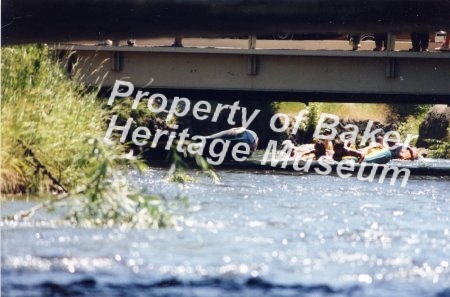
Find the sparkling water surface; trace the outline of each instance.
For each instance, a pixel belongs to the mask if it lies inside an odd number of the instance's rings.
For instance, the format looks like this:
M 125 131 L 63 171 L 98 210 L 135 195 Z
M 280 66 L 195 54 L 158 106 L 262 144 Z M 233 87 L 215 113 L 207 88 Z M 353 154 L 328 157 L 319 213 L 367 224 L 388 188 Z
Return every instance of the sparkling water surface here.
M 201 176 L 196 183 L 177 185 L 164 180 L 165 169 L 152 169 L 142 174 L 130 172 L 131 177 L 142 188 L 149 192 L 163 194 L 169 201 L 180 193 L 188 196 L 189 207 L 173 210 L 177 220 L 176 228 L 156 230 L 84 229 L 58 223 L 56 214 L 39 212 L 32 221 L 17 223 L 2 221 L 2 296 L 418 296 L 450 296 L 450 177 L 410 177 L 406 187 L 358 180 L 354 177 L 345 179 L 332 175 L 303 174 L 288 172 L 217 171 L 222 182 L 218 185 Z M 25 209 L 37 202 L 17 200 L 2 203 L 2 215 Z

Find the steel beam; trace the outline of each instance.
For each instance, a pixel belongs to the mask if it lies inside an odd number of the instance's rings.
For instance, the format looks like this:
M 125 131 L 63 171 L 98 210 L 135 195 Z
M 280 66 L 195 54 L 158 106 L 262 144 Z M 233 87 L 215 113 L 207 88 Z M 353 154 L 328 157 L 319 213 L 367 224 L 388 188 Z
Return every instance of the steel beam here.
M 450 103 L 450 53 L 376 52 L 279 50 L 275 49 L 232 49 L 198 48 L 144 47 L 126 47 L 60 46 L 55 49 L 75 51 L 78 61 L 76 66 L 86 84 L 92 86 L 99 86 L 101 82 L 104 90 L 110 89 L 118 79 L 132 82 L 136 89 L 144 89 L 153 92 L 161 92 L 168 96 L 181 96 L 193 99 L 243 100 L 318 101 L 411 103 Z
M 433 31 L 450 29 L 450 0 L 275 0 L 52 0 L 2 0 L 2 44 L 97 39 L 115 39 L 135 37 L 181 36 L 193 36 L 244 35 L 281 32 L 286 31 L 296 33 L 359 32 Z

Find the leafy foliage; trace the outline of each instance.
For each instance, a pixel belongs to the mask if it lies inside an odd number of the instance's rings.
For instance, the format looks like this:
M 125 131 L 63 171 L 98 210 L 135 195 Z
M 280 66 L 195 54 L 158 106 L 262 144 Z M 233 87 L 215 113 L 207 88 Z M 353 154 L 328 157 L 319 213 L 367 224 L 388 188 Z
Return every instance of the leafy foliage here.
M 426 142 L 430 145 L 429 150 L 429 156 L 433 158 L 445 158 L 450 159 L 450 142 L 443 141 L 439 140 L 427 139 Z
M 26 46 L 22 47 L 2 47 L 2 90 L 3 94 L 1 110 L 2 120 L 1 132 L 2 140 L 1 160 L 2 164 L 2 177 L 1 188 L 2 192 L 39 192 L 51 190 L 58 190 L 45 171 L 57 179 L 68 189 L 83 180 L 83 172 L 76 170 L 76 165 L 81 153 L 91 149 L 84 139 L 103 132 L 105 114 L 95 100 L 95 94 L 86 93 L 84 87 L 74 80 L 68 79 L 60 64 L 54 62 L 50 57 L 48 49 L 44 46 Z
M 200 172 L 211 179 L 215 183 L 219 183 L 220 179 L 211 168 L 203 156 L 196 154 L 191 155 L 186 152 L 186 149 L 184 154 L 181 154 L 173 147 L 171 151 L 171 166 L 169 171 L 167 175 L 167 179 L 172 182 L 183 183 L 194 182 L 195 178 L 185 172 L 189 165 L 188 161 L 192 159 L 195 161 L 196 167 L 200 169 Z M 187 146 L 188 142 L 183 145 Z
M 80 169 L 85 169 L 89 180 L 83 185 L 76 190 L 78 199 L 76 199 L 76 203 L 70 203 L 71 207 L 68 218 L 83 226 L 89 227 L 98 226 L 113 226 L 147 228 L 148 227 L 165 227 L 171 224 L 170 217 L 166 210 L 165 201 L 159 196 L 136 191 L 130 184 L 129 180 L 124 172 L 118 169 L 120 165 L 132 166 L 141 169 L 145 167 L 143 163 L 137 159 L 127 155 L 118 155 L 115 148 L 111 144 L 107 144 L 102 140 L 92 138 L 87 141 L 93 146 L 91 152 L 79 160 Z
M 321 104 L 319 103 L 312 103 L 307 107 L 308 113 L 308 117 L 306 123 L 306 130 L 305 141 L 307 142 L 311 142 L 313 138 L 313 135 L 317 125 L 320 112 L 319 112 Z
M 67 202 L 69 207 L 68 218 L 84 226 L 160 227 L 170 225 L 170 217 L 165 208 L 165 201 L 161 197 L 138 192 L 132 186 L 126 175 L 120 170 L 120 166 L 131 166 L 142 168 L 142 162 L 123 154 L 124 146 L 108 144 L 102 138 L 105 132 L 105 122 L 109 115 L 96 100 L 96 94 L 87 92 L 84 86 L 77 81 L 76 76 L 70 79 L 61 65 L 52 59 L 47 47 L 30 45 L 17 47 L 2 47 L 2 88 L 3 94 L 1 110 L 2 121 L 1 130 L 2 143 L 1 156 L 1 192 L 12 193 L 64 192 L 63 198 L 54 198 L 59 202 Z M 25 217 L 49 203 L 43 203 L 18 217 Z
M 395 117 L 394 118 L 397 122 L 398 120 L 402 121 L 406 120 L 406 118 L 410 116 L 419 117 L 425 114 L 432 106 L 431 104 L 390 104 L 389 107 L 391 111 L 391 117 Z

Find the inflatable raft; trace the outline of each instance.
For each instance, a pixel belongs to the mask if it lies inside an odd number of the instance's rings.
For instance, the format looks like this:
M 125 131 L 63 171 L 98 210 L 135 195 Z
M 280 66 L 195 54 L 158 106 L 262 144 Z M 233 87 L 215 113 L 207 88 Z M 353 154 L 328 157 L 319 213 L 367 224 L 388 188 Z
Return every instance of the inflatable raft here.
M 218 139 L 230 143 L 226 153 L 224 160 L 233 160 L 232 154 L 233 148 L 237 145 L 244 143 L 250 147 L 250 150 L 248 154 L 242 153 L 237 154 L 240 158 L 243 157 L 249 158 L 253 153 L 256 149 L 258 144 L 258 137 L 255 132 L 244 127 L 237 128 L 233 128 L 213 134 L 214 135 L 204 136 L 206 143 L 205 149 L 203 155 L 207 157 L 210 156 L 210 146 Z M 214 146 L 214 151 L 219 151 L 223 149 L 223 144 L 216 142 Z
M 389 149 L 385 148 L 372 148 L 369 153 L 364 156 L 363 162 L 369 163 L 380 164 L 385 164 L 389 162 L 392 158 L 392 155 Z M 354 160 L 355 162 L 359 161 L 357 157 L 354 157 L 347 156 L 342 158 L 344 159 L 342 160 Z
M 296 170 L 291 161 L 288 162 L 286 166 L 282 166 L 283 162 L 281 161 L 273 167 L 269 160 L 269 163 L 264 164 L 259 160 L 248 160 L 244 162 L 224 162 L 218 166 L 214 166 L 222 169 L 249 170 L 253 170 L 267 172 L 273 171 L 294 173 L 305 174 L 305 172 Z M 410 163 L 414 161 L 408 161 L 407 163 L 401 164 L 392 164 L 400 170 L 404 169 L 408 169 L 412 175 L 439 176 L 445 178 L 450 178 L 450 165 L 441 165 L 441 166 L 422 164 Z M 363 171 L 365 175 L 370 174 L 374 168 L 377 174 L 381 174 L 383 170 L 391 168 L 390 164 L 381 164 L 371 163 L 359 164 L 355 162 L 353 172 L 358 172 L 360 167 L 363 167 Z M 313 161 L 310 167 L 309 173 L 315 173 L 314 169 L 318 168 L 321 170 L 325 170 L 324 166 L 317 161 Z M 333 172 L 335 172 L 339 163 L 335 162 L 334 164 L 330 164 Z M 304 161 L 301 161 L 300 167 L 304 165 Z

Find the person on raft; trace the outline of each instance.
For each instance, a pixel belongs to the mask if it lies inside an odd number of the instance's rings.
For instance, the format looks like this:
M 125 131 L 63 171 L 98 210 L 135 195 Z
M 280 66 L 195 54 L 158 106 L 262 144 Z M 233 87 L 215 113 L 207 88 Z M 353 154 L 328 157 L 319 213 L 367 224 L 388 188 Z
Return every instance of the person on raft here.
M 404 147 L 403 148 L 404 144 L 400 143 L 395 140 L 391 139 L 387 139 L 388 149 L 391 151 L 392 159 L 409 160 L 417 160 L 419 157 L 419 153 L 417 148 L 408 146 Z
M 301 156 L 302 157 L 313 155 L 314 159 L 314 160 L 318 160 L 320 157 L 325 156 L 326 156 L 326 147 L 324 142 L 320 140 L 319 140 L 315 142 L 314 147 L 313 149 L 303 152 Z
M 309 154 L 316 149 L 315 145 L 317 144 L 304 144 L 296 147 L 292 141 L 288 139 L 283 141 L 282 146 L 285 151 L 291 150 L 290 158 L 291 157 L 308 155 Z M 323 144 L 325 148 L 325 155 L 331 158 L 332 158 L 334 152 L 333 149 L 333 140 L 329 139 L 324 139 Z M 332 130 L 327 128 L 323 130 L 322 134 L 326 136 L 331 135 Z M 318 144 L 319 148 L 322 144 Z M 319 150 L 321 149 L 320 147 Z
M 344 142 L 340 141 L 336 141 L 334 145 L 334 150 L 333 159 L 336 161 L 341 161 L 343 157 L 350 156 L 358 158 L 358 163 L 362 162 L 365 156 L 365 154 L 358 150 L 347 147 L 347 146 Z
M 297 155 L 302 155 L 306 152 L 307 152 L 311 151 L 314 147 L 314 144 L 305 144 L 297 146 L 295 145 L 294 144 L 291 140 L 287 139 L 288 140 L 284 140 L 282 143 L 283 150 L 287 151 L 291 150 L 290 157 L 293 157 Z
M 334 146 L 334 150 L 333 159 L 336 161 L 341 161 L 343 158 L 348 156 L 357 158 L 359 163 L 363 162 L 364 159 L 367 154 L 373 149 L 382 147 L 382 145 L 378 143 L 373 143 L 368 146 L 361 149 L 353 149 L 349 147 L 348 146 L 348 142 L 343 142 L 339 140 L 335 142 Z
M 334 151 L 333 140 L 329 139 L 324 139 L 324 141 L 323 141 L 325 146 L 326 154 L 327 156 L 332 157 L 334 153 Z M 326 136 L 332 135 L 330 134 L 332 133 L 331 129 L 327 128 L 323 130 L 323 134 Z

